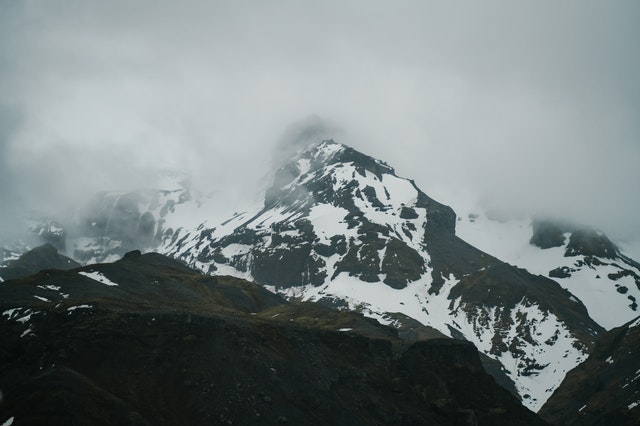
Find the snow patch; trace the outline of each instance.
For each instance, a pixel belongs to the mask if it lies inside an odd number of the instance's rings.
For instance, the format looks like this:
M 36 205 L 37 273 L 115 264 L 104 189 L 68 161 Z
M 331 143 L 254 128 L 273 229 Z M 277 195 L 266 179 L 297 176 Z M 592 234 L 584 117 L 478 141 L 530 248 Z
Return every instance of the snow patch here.
M 30 309 L 18 308 L 14 308 L 3 312 L 2 315 L 7 317 L 7 319 L 13 320 L 19 322 L 23 324 L 28 321 L 31 320 L 31 316 L 39 312 Z
M 339 235 L 343 235 L 347 238 L 350 236 L 357 236 L 357 231 L 354 229 L 349 229 L 345 219 L 349 211 L 341 207 L 337 207 L 330 204 L 317 204 L 311 208 L 307 218 L 313 223 L 314 231 L 319 238 L 323 239 L 325 243 L 329 241 L 332 236 Z
M 89 309 L 93 307 L 90 305 L 84 304 L 82 305 L 72 306 L 68 308 L 67 307 L 67 311 L 71 312 L 77 309 Z
M 118 284 L 108 279 L 106 276 L 99 272 L 95 271 L 88 271 L 90 272 L 80 271 L 82 272 L 78 272 L 78 274 L 85 276 L 93 280 L 109 286 L 118 286 Z
M 50 285 L 39 285 L 36 287 L 43 289 L 45 289 L 55 291 L 60 291 L 61 287 L 60 286 Z

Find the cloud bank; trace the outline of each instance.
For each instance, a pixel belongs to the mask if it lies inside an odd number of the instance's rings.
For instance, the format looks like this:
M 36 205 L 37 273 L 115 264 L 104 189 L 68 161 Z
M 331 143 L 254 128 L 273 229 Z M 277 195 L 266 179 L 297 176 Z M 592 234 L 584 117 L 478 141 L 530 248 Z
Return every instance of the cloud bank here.
M 393 165 L 399 174 L 414 179 L 425 192 L 453 206 L 478 203 L 512 209 L 566 216 L 598 226 L 619 238 L 640 239 L 638 184 L 640 180 L 640 64 L 636 41 L 640 39 L 640 5 L 634 2 L 567 1 L 562 3 L 497 1 L 477 3 L 350 1 L 298 2 L 147 1 L 35 0 L 0 3 L 0 187 L 3 203 L 1 221 L 6 225 L 24 207 L 59 207 L 73 203 L 96 190 L 150 185 L 157 167 L 188 169 L 205 186 L 253 196 L 272 167 L 272 154 L 290 123 L 315 114 L 333 123 L 339 140 Z

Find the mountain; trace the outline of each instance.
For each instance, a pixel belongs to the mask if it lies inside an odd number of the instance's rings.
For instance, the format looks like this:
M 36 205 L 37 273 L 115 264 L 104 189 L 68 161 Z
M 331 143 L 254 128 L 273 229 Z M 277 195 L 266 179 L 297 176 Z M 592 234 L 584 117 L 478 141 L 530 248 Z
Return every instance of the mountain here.
M 74 258 L 85 264 L 114 261 L 120 258 L 126 253 L 134 249 L 151 250 L 157 245 L 157 233 L 169 225 L 166 221 L 175 211 L 175 206 L 190 201 L 192 197 L 191 188 L 188 177 L 181 173 L 165 171 L 162 175 L 157 189 L 138 190 L 125 192 L 121 191 L 102 192 L 95 195 L 77 215 L 76 220 L 69 225 L 68 250 Z M 187 224 L 186 218 L 180 218 L 183 226 Z
M 188 177 L 184 173 L 168 170 L 163 170 L 158 173 L 157 188 L 120 191 L 100 191 L 84 202 L 78 210 L 59 217 L 54 217 L 44 212 L 29 212 L 24 222 L 24 230 L 15 233 L 21 237 L 15 241 L 0 241 L 0 267 L 33 248 L 45 244 L 49 244 L 65 255 L 82 264 L 87 264 L 116 261 L 126 253 L 133 250 L 151 251 L 159 244 L 157 238 L 167 229 L 177 225 L 190 226 L 189 215 L 197 209 L 207 197 L 193 191 Z M 185 215 L 176 214 L 176 205 L 188 204 L 189 212 Z M 197 215 L 198 219 L 203 215 Z
M 624 324 L 637 316 L 640 268 L 600 231 L 566 221 L 543 218 L 514 219 L 491 213 L 466 212 L 458 217 L 453 210 L 429 197 L 410 180 L 397 176 L 392 166 L 331 140 L 302 147 L 292 147 L 290 158 L 282 164 L 261 201 L 220 221 L 221 202 L 194 192 L 184 174 L 168 173 L 156 190 L 99 193 L 72 221 L 45 220 L 32 224 L 32 232 L 40 241 L 51 243 L 82 264 L 117 260 L 129 250 L 158 251 L 212 276 L 232 276 L 254 282 L 288 300 L 359 312 L 394 328 L 400 336 L 415 338 L 450 337 L 471 342 L 481 351 L 481 364 L 503 387 L 517 394 L 528 408 L 537 411 L 560 385 L 566 373 L 588 358 L 603 332 Z M 1 252 L 4 257 L 15 260 L 27 249 L 24 245 Z
M 603 424 L 630 425 L 640 424 L 640 355 L 638 351 L 640 344 L 640 317 L 630 322 L 607 332 L 601 337 L 588 359 L 569 373 L 561 385 L 542 408 L 539 413 L 542 417 L 555 424 L 572 425 L 599 425 Z
M 67 270 L 82 266 L 70 258 L 59 254 L 56 248 L 50 244 L 44 244 L 19 256 L 17 259 L 7 260 L 0 267 L 0 282 L 23 277 L 34 274 L 42 270 L 49 269 L 54 269 Z
M 334 310 L 320 304 L 289 302 L 255 284 L 237 278 L 205 275 L 160 254 L 131 252 L 114 263 L 89 265 L 66 271 L 48 270 L 0 284 L 0 387 L 4 396 L 0 406 L 1 424 L 286 424 L 420 424 L 539 425 L 546 424 L 483 371 L 477 349 L 470 343 L 415 331 L 421 338 L 412 338 L 355 312 Z
M 573 224 L 569 221 L 545 218 L 521 219 L 500 218 L 490 214 L 472 213 L 458 221 L 458 233 L 471 244 L 508 262 L 523 268 L 534 274 L 539 274 L 553 279 L 584 303 L 591 317 L 606 329 L 620 326 L 640 315 L 638 303 L 640 299 L 640 264 L 627 256 L 602 232 L 591 227 Z
M 449 336 L 472 342 L 485 354 L 502 363 L 526 406 L 536 411 L 560 383 L 564 374 L 586 358 L 602 328 L 590 318 L 582 302 L 552 280 L 513 266 L 477 249 L 455 235 L 456 216 L 452 209 L 428 197 L 410 180 L 398 177 L 392 167 L 344 145 L 328 140 L 299 151 L 276 172 L 273 186 L 266 191 L 264 203 L 251 210 L 239 213 L 217 226 L 202 224 L 195 228 L 177 228 L 163 233 L 159 250 L 207 273 L 230 275 L 252 280 L 291 300 L 313 301 L 358 311 L 393 326 L 396 313 L 404 314 Z

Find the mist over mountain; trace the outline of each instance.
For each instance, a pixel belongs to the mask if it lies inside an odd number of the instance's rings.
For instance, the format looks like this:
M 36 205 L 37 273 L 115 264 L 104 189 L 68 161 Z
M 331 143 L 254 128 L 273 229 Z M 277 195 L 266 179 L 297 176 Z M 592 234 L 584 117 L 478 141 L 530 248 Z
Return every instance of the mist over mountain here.
M 407 1 L 397 6 L 375 1 L 365 5 L 329 1 L 317 6 L 285 1 L 268 6 L 256 1 L 241 6 L 195 0 L 179 5 L 166 1 L 125 4 L 124 2 L 73 1 L 3 2 L 0 6 L 0 135 L 3 200 L 12 195 L 13 215 L 3 206 L 3 224 L 24 210 L 46 206 L 58 210 L 97 190 L 147 188 L 153 170 L 165 167 L 187 169 L 202 186 L 218 186 L 233 199 L 252 190 L 269 171 L 275 145 L 290 122 L 315 113 L 344 130 L 344 135 L 329 135 L 359 150 L 394 164 L 400 175 L 411 176 L 427 193 L 457 208 L 468 200 L 505 210 L 542 211 L 597 226 L 618 239 L 638 239 L 636 182 L 640 181 L 637 113 L 640 65 L 632 41 L 638 39 L 639 6 L 631 3 L 604 5 L 594 2 L 568 2 L 555 6 L 501 3 L 459 6 Z
M 316 423 L 344 412 L 361 423 L 415 421 L 425 407 L 434 422 L 484 424 L 517 412 L 523 424 L 541 424 L 537 411 L 547 420 L 600 422 L 604 417 L 632 425 L 640 417 L 635 359 L 624 354 L 636 339 L 640 294 L 640 197 L 636 196 L 640 173 L 640 58 L 635 52 L 640 33 L 640 4 L 570 1 L 552 5 L 501 1 L 466 5 L 430 2 L 334 1 L 310 4 L 286 0 L 275 2 L 158 1 L 38 0 L 0 2 L 0 314 L 2 389 L 11 405 L 0 403 L 0 422 L 41 417 L 20 401 L 29 396 L 56 404 L 47 390 L 71 383 L 54 397 L 152 423 L 175 414 L 177 420 L 248 419 L 257 414 L 296 421 L 325 403 L 340 409 L 314 413 Z M 182 343 L 201 349 L 223 363 L 240 351 L 254 373 L 240 377 L 207 368 L 206 380 L 192 373 L 169 380 L 192 405 L 164 409 L 175 396 L 156 391 L 168 364 L 189 370 L 189 352 L 175 349 Z M 102 365 L 105 342 L 113 342 L 122 361 L 94 374 L 92 365 Z M 148 382 L 123 382 L 149 361 L 157 367 Z M 491 404 L 466 390 L 483 388 L 500 397 L 500 405 Z M 311 371 L 319 367 L 311 393 L 295 380 Z M 215 398 L 215 376 L 223 373 L 226 399 Z M 154 330 L 155 314 L 169 337 L 163 340 Z M 411 369 L 427 363 L 427 376 L 412 377 Z M 215 329 L 223 345 L 201 338 Z M 286 369 L 288 356 L 302 361 L 280 375 Z M 148 398 L 128 395 L 134 385 Z M 473 375 L 473 386 L 459 385 Z
M 332 140 L 317 141 L 319 127 L 301 128 L 299 142 L 281 150 L 290 156 L 271 177 L 263 198 L 222 220 L 209 214 L 216 205 L 215 198 L 194 191 L 186 174 L 166 171 L 161 189 L 99 192 L 66 226 L 52 218 L 33 218 L 30 223 L 32 239 L 49 243 L 29 251 L 23 246 L 1 252 L 0 280 L 5 297 L 0 330 L 16 343 L 5 353 L 11 378 L 32 361 L 20 355 L 22 346 L 40 341 L 42 324 L 31 317 L 64 315 L 64 309 L 115 310 L 144 299 L 148 309 L 176 309 L 185 298 L 185 315 L 219 315 L 217 303 L 200 284 L 190 290 L 192 280 L 230 280 L 234 288 L 243 280 L 241 293 L 253 288 L 276 301 L 279 294 L 292 303 L 291 321 L 327 323 L 333 316 L 356 312 L 370 318 L 371 324 L 383 324 L 403 341 L 446 340 L 443 358 L 460 357 L 467 346 L 478 352 L 482 370 L 531 411 L 558 406 L 572 420 L 571 408 L 584 396 L 562 380 L 568 372 L 578 370 L 609 330 L 637 317 L 640 288 L 640 264 L 624 254 L 604 233 L 565 221 L 537 220 L 525 222 L 485 214 L 456 215 L 454 210 L 425 194 L 412 180 L 399 177 L 391 165 Z M 439 416 L 486 416 L 487 406 L 467 408 L 474 398 L 457 394 L 458 373 L 439 377 L 444 387 L 428 385 L 429 401 Z M 32 385 L 17 388 L 19 381 L 4 382 L 13 398 L 6 414 L 29 418 L 16 395 L 23 393 L 49 402 L 42 389 L 76 371 L 65 355 L 51 354 L 65 366 L 27 379 Z M 631 425 L 638 413 L 633 389 L 625 393 L 626 404 L 616 404 L 609 390 L 589 412 L 592 419 L 615 415 Z M 172 267 L 155 271 L 152 280 L 140 276 L 148 264 L 136 265 L 138 258 Z M 196 416 L 201 419 L 228 410 L 226 402 Z M 231 287 L 221 303 L 244 303 Z M 160 280 L 168 280 L 170 297 L 158 297 Z M 343 406 L 345 414 L 357 409 L 360 392 L 355 391 L 356 401 Z M 105 381 L 103 385 L 127 401 L 121 389 Z M 85 277 L 102 285 L 94 296 Z M 252 348 L 263 353 L 257 335 L 251 335 Z M 143 256 L 134 247 L 166 254 L 175 260 L 153 253 Z M 486 253 L 457 236 L 457 228 Z M 188 269 L 176 259 L 196 269 L 183 276 L 174 271 Z M 105 333 L 98 326 L 86 324 L 97 336 Z M 99 354 L 89 351 L 84 355 L 101 363 Z M 263 318 L 271 321 L 283 314 L 279 310 Z M 171 345 L 155 347 L 176 356 Z M 70 386 L 72 393 L 83 387 L 82 380 Z M 123 301 L 113 303 L 110 286 Z M 489 408 L 488 415 L 504 414 L 502 409 Z M 182 415 L 180 410 L 171 410 L 159 416 Z M 132 333 L 146 333 L 142 322 Z M 76 305 L 68 305 L 71 287 Z M 44 335 L 57 331 L 55 321 Z M 127 274 L 117 272 L 119 265 L 126 265 Z M 627 382 L 616 374 L 612 383 Z M 56 248 L 69 254 L 73 259 L 58 254 Z M 629 366 L 634 360 L 618 355 Z M 101 390 L 87 396 L 100 399 Z M 332 325 L 340 332 L 353 329 Z M 248 385 L 258 377 L 248 374 Z M 58 337 L 45 345 L 57 345 Z M 316 399 L 321 389 L 311 391 Z M 256 398 L 251 392 L 242 398 Z

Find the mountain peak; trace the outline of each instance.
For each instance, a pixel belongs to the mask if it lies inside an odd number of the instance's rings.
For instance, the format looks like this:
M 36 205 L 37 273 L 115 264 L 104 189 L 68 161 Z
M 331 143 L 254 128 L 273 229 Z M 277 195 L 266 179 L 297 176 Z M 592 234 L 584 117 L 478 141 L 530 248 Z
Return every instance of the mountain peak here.
M 345 191 L 349 192 L 356 181 L 362 182 L 366 188 L 374 184 L 364 182 L 372 179 L 381 181 L 384 174 L 397 179 L 394 169 L 382 161 L 375 159 L 332 139 L 328 139 L 317 143 L 311 144 L 291 158 L 288 162 L 276 171 L 272 187 L 267 190 L 265 197 L 265 209 L 277 204 L 288 204 L 292 205 L 309 204 L 320 201 L 325 202 L 330 202 L 329 198 L 337 196 L 342 199 L 338 204 L 349 203 Z M 382 204 L 377 200 L 376 205 Z
M 264 204 L 250 213 L 241 213 L 214 228 L 201 227 L 188 234 L 173 235 L 165 251 L 210 274 L 229 275 L 252 280 L 285 297 L 356 309 L 388 324 L 395 312 L 405 314 L 446 334 L 472 341 L 492 357 L 513 366 L 509 373 L 529 407 L 536 410 L 560 381 L 559 372 L 565 372 L 583 359 L 599 329 L 584 311 L 577 310 L 573 316 L 558 313 L 578 305 L 553 280 L 544 281 L 558 298 L 549 301 L 536 291 L 537 279 L 525 271 L 520 271 L 467 244 L 455 235 L 456 216 L 452 209 L 430 198 L 411 180 L 397 176 L 391 166 L 334 140 L 326 139 L 298 150 L 275 174 L 273 185 L 266 191 Z M 501 271 L 520 280 L 519 292 L 509 304 L 503 296 L 511 282 L 482 271 Z M 552 346 L 563 355 L 552 363 L 539 363 L 541 345 Z M 458 290 L 468 285 L 478 291 L 478 298 L 473 300 L 461 297 Z M 525 330 L 526 336 L 518 340 L 505 338 Z M 485 342 L 498 342 L 493 348 Z M 494 324 L 483 332 L 488 323 Z
M 352 163 L 362 176 L 367 169 L 379 177 L 384 173 L 395 174 L 395 170 L 385 162 L 374 158 L 360 152 L 351 147 L 341 143 L 336 142 L 332 139 L 328 139 L 321 142 L 321 143 L 311 147 L 307 151 L 315 162 L 327 165 L 338 163 Z

